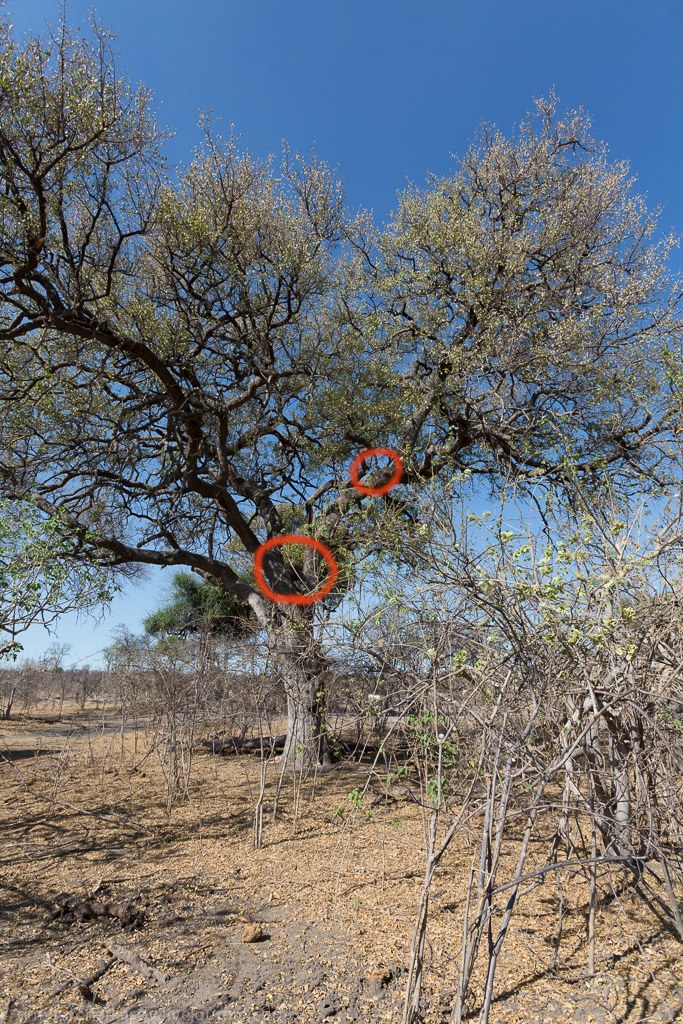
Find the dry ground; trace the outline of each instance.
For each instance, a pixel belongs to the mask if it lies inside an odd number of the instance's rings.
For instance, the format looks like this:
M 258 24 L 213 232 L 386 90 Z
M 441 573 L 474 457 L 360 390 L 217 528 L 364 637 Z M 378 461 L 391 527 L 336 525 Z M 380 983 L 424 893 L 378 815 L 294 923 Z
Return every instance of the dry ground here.
M 423 868 L 422 808 L 411 802 L 379 803 L 370 815 L 353 811 L 348 793 L 365 785 L 367 766 L 340 766 L 303 785 L 297 807 L 291 780 L 283 783 L 277 817 L 271 820 L 279 766 L 269 765 L 262 850 L 252 849 L 253 810 L 258 790 L 259 759 L 196 752 L 190 799 L 167 812 L 163 777 L 154 753 L 143 762 L 145 736 L 120 738 L 113 718 L 101 710 L 71 708 L 60 723 L 25 717 L 0 727 L 0 1024 L 67 1022 L 158 1024 L 213 1022 L 399 1022 L 410 939 Z M 497 978 L 492 1024 L 538 1021 L 613 1024 L 677 1020 L 683 1006 L 681 947 L 662 924 L 627 893 L 605 902 L 599 911 L 597 976 L 586 981 L 586 893 L 579 879 L 565 879 L 563 939 L 554 965 L 558 887 L 551 875 L 523 901 L 513 921 Z M 472 853 L 464 834 L 449 854 L 435 883 L 429 938 L 425 1020 L 447 1022 L 458 957 L 464 891 Z M 127 932 L 117 920 L 101 917 L 82 922 L 50 914 L 56 898 L 62 894 L 108 901 L 128 901 L 145 910 L 144 926 Z M 94 999 L 87 1001 L 69 980 L 90 976 L 107 956 L 106 943 L 112 939 L 138 954 L 169 980 L 148 980 L 119 960 L 92 988 Z M 248 922 L 260 922 L 264 937 L 253 944 L 241 941 Z M 517 853 L 510 836 L 510 864 Z

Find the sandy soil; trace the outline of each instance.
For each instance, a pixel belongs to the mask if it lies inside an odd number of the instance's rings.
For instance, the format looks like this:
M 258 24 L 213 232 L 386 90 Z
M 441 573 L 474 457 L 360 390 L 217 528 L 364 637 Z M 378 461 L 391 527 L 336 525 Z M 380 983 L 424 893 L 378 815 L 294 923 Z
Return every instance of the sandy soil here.
M 53 723 L 26 718 L 0 725 L 0 1024 L 82 1022 L 143 1024 L 216 1022 L 292 1024 L 400 1022 L 408 952 L 424 866 L 423 810 L 412 801 L 382 802 L 354 813 L 348 793 L 366 784 L 367 766 L 341 765 L 296 789 L 290 779 L 283 782 L 275 821 L 272 808 L 279 774 L 275 762 L 268 769 L 262 849 L 254 851 L 252 833 L 260 764 L 255 756 L 226 757 L 196 750 L 190 798 L 166 811 L 164 779 L 155 753 L 145 758 L 146 736 L 127 733 L 122 742 L 111 715 L 71 708 L 63 721 Z M 562 942 L 555 960 L 558 887 L 551 876 L 524 899 L 513 920 L 497 977 L 492 1024 L 536 1021 L 611 1024 L 677 1020 L 683 1011 L 682 950 L 665 926 L 627 892 L 600 905 L 597 975 L 586 980 L 586 893 L 580 880 L 565 878 Z M 448 1022 L 457 969 L 466 879 L 473 852 L 464 833 L 448 854 L 434 885 L 425 990 L 425 1022 Z M 145 912 L 142 926 L 128 929 L 107 915 L 78 922 L 72 914 L 52 915 L 62 895 L 132 906 Z M 111 956 L 106 947 L 111 940 L 136 953 L 158 974 L 152 980 L 118 958 L 84 998 L 77 986 Z M 260 924 L 260 941 L 243 942 L 253 923 Z M 482 978 L 477 979 L 472 1008 L 476 1021 Z M 511 835 L 509 862 L 517 855 Z

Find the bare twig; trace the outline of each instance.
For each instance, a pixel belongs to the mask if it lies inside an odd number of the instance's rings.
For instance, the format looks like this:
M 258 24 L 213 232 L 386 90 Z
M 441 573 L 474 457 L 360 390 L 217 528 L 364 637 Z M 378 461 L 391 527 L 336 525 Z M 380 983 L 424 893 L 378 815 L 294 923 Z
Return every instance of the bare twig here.
M 159 984 L 165 984 L 169 979 L 168 975 L 159 971 L 148 964 L 135 952 L 113 941 L 107 942 L 107 948 L 114 957 L 126 963 L 135 969 L 142 976 Z
M 63 968 L 70 976 L 68 980 L 51 993 L 51 997 L 55 997 L 61 995 L 73 985 L 77 987 L 81 995 L 88 1001 L 92 1001 L 94 997 L 91 989 L 92 985 L 102 978 L 107 971 L 116 963 L 116 956 L 109 959 L 101 961 L 96 971 L 86 978 L 82 979 L 72 972 L 65 968 Z

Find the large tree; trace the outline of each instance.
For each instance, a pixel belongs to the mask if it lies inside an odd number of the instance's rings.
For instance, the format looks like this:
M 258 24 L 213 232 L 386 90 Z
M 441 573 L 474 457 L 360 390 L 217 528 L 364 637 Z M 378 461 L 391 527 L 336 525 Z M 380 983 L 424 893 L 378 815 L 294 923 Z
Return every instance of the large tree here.
M 419 482 L 456 466 L 491 480 L 569 486 L 577 474 L 594 487 L 607 475 L 631 489 L 644 472 L 663 477 L 668 410 L 658 363 L 661 347 L 676 351 L 679 295 L 666 274 L 667 241 L 655 242 L 656 223 L 633 193 L 627 167 L 609 165 L 580 114 L 558 115 L 553 102 L 540 104 L 512 142 L 487 131 L 451 176 L 405 193 L 386 229 L 375 229 L 366 216 L 347 219 L 341 189 L 321 163 L 285 157 L 281 165 L 253 160 L 208 129 L 188 167 L 169 170 L 147 93 L 131 89 L 117 70 L 103 33 L 18 45 L 4 26 L 0 62 L 0 474 L 4 492 L 70 524 L 74 555 L 111 565 L 183 565 L 247 604 L 271 639 L 288 695 L 289 737 L 285 758 L 295 764 L 326 755 L 321 682 L 326 664 L 315 627 L 331 606 L 272 602 L 243 577 L 261 542 L 288 532 L 282 510 L 287 504 L 301 511 L 304 531 L 328 544 L 349 565 L 354 553 L 417 525 Z M 348 464 L 359 449 L 385 445 L 401 454 L 405 469 L 401 486 L 380 499 L 364 497 L 348 483 Z M 307 547 L 302 561 L 275 547 L 264 561 L 269 587 L 288 596 L 316 591 L 325 577 L 326 565 Z M 379 488 L 394 471 L 386 461 L 367 465 L 363 483 Z

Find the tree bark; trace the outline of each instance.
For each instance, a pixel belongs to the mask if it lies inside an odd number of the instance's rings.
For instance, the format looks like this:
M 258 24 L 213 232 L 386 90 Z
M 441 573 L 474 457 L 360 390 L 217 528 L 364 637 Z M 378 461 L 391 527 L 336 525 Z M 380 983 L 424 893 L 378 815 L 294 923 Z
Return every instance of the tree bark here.
M 3 713 L 3 720 L 10 721 L 11 715 L 16 689 L 15 687 L 12 687 L 9 696 L 7 704 Z
M 245 597 L 268 636 L 276 670 L 283 684 L 287 701 L 287 737 L 282 757 L 283 762 L 288 768 L 301 769 L 317 766 L 328 766 L 331 762 L 326 723 L 326 661 L 315 638 L 313 605 L 280 605 L 275 610 L 270 602 L 252 588 L 247 588 Z M 316 564 L 314 559 L 308 559 L 307 567 L 311 577 L 315 575 Z M 276 585 L 279 581 L 273 578 L 270 585 Z
M 281 622 L 270 631 L 277 667 L 285 688 L 288 718 L 287 739 L 282 757 L 286 766 L 298 769 L 331 764 L 325 717 L 325 663 L 314 637 L 312 611 L 305 607 L 288 612 Z

